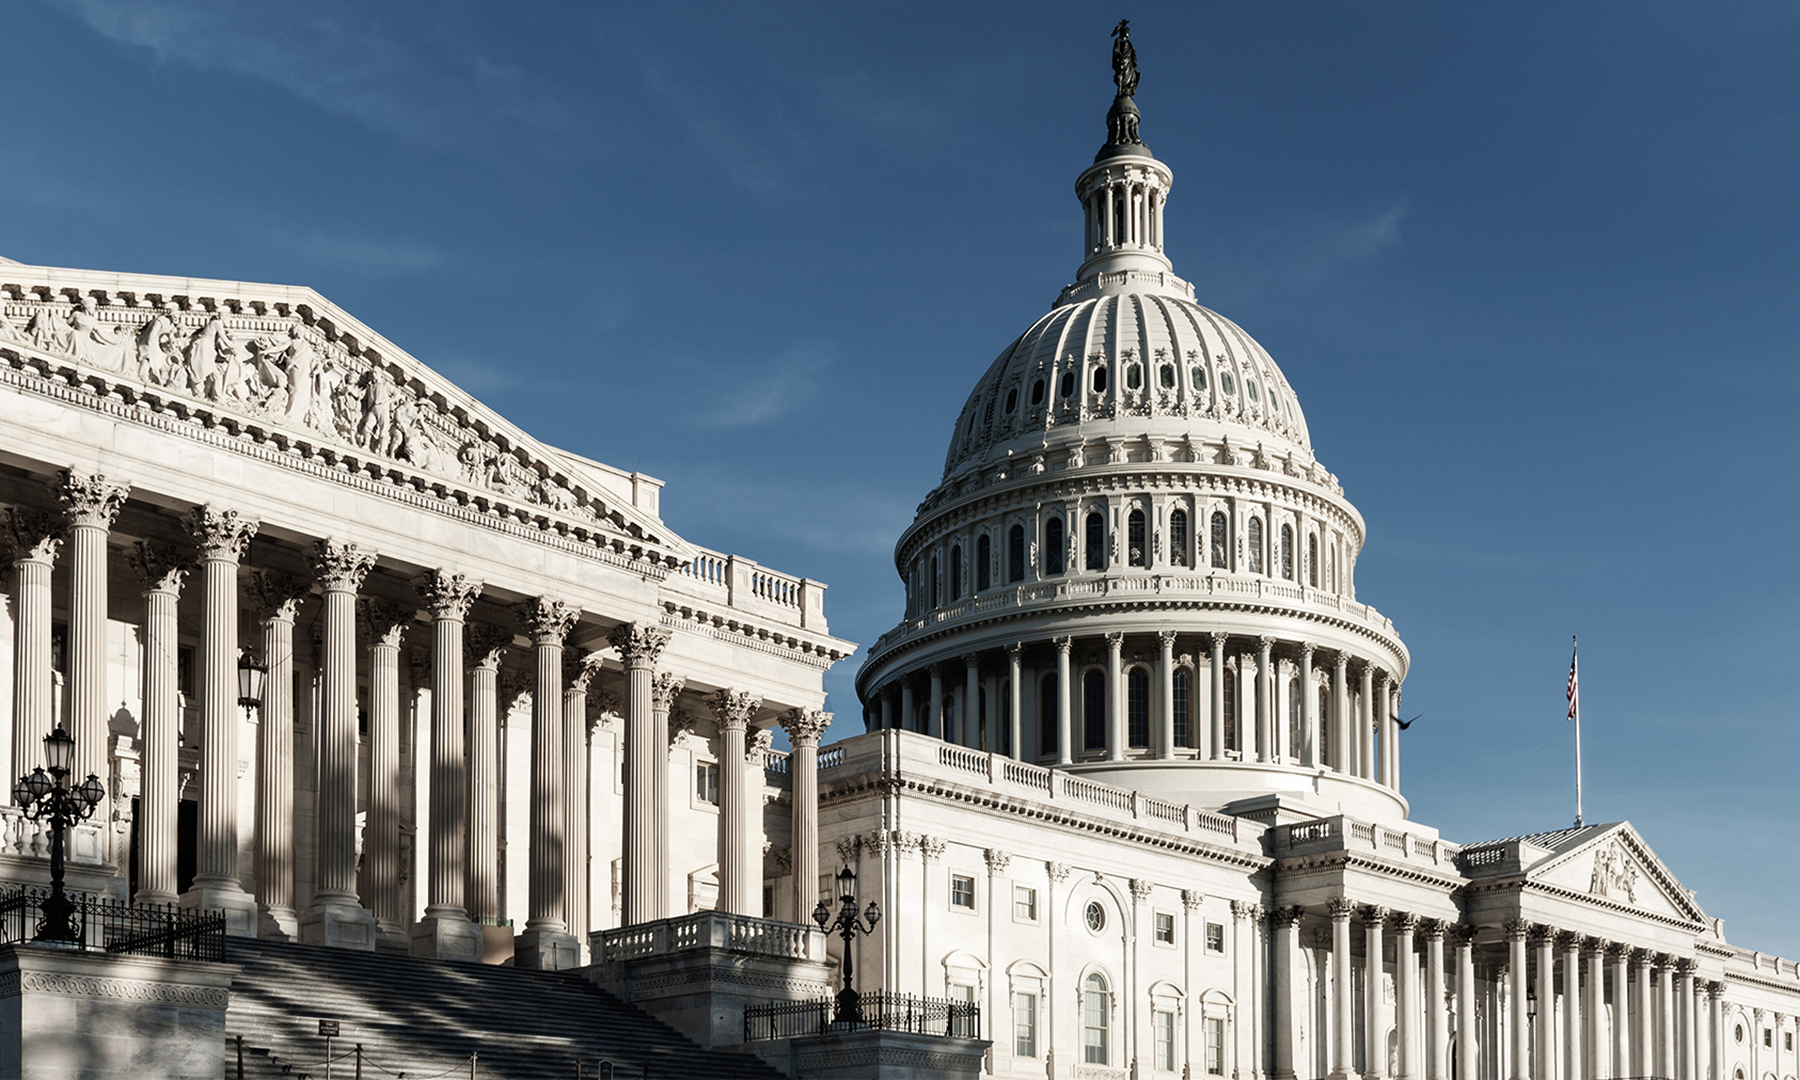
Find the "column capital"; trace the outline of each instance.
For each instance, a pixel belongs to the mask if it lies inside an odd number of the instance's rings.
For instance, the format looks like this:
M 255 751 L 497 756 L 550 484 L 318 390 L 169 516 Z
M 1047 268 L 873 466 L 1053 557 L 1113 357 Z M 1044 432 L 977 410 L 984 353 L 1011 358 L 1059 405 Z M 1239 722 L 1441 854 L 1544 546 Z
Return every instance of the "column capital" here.
M 1052 642 L 1056 649 L 1061 655 L 1066 657 L 1072 652 L 1073 640 L 1072 636 L 1053 637 Z
M 1328 900 L 1326 904 L 1327 913 L 1333 922 L 1348 923 L 1356 911 L 1356 903 L 1344 897 L 1335 897 Z
M 1161 647 L 1164 652 L 1172 652 L 1175 643 L 1178 636 L 1177 631 L 1171 630 L 1160 630 L 1157 635 Z
M 506 651 L 512 644 L 513 636 L 510 632 L 486 623 L 470 623 L 465 627 L 463 642 L 465 662 L 472 667 L 498 668 Z
M 578 655 L 575 650 L 571 649 L 564 653 L 563 664 L 563 674 L 567 689 L 583 694 L 587 693 L 593 678 L 601 668 L 602 657 L 596 651 Z
M 1723 998 L 1724 992 L 1724 985 L 1722 981 L 1713 980 L 1705 983 L 1705 991 L 1710 1001 L 1717 1002 Z
M 1408 912 L 1400 912 L 1393 915 L 1394 928 L 1396 932 L 1404 934 L 1412 934 L 1416 932 L 1420 924 L 1420 918 L 1416 913 Z
M 183 552 L 170 545 L 147 541 L 138 541 L 128 559 L 132 569 L 144 587 L 144 594 L 157 593 L 178 595 L 192 566 L 191 559 Z
M 745 755 L 746 761 L 757 766 L 765 765 L 772 750 L 773 731 L 765 728 L 756 730 L 747 736 Z
M 668 643 L 670 636 L 668 631 L 653 625 L 638 623 L 621 623 L 608 632 L 608 642 L 618 654 L 626 670 L 653 667 Z
M 7 509 L 0 519 L 0 526 L 11 560 L 15 562 L 28 562 L 53 563 L 64 538 L 64 523 L 48 512 L 32 508 L 15 506 Z
M 1553 947 L 1558 936 L 1558 932 L 1554 927 L 1544 924 L 1533 924 L 1529 934 L 1529 941 L 1540 946 L 1548 944 Z
M 947 673 L 947 665 L 942 662 L 935 662 L 927 666 L 926 671 L 928 676 L 933 679 L 937 679 L 941 681 Z
M 1684 977 L 1692 977 L 1697 971 L 1698 967 L 1696 961 L 1691 958 L 1682 957 L 1674 960 L 1674 970 Z
M 710 703 L 715 713 L 721 731 L 746 729 L 751 716 L 762 707 L 762 696 L 748 691 L 740 691 L 732 689 L 723 689 L 713 694 Z
M 996 874 L 1004 871 L 1010 863 L 1011 855 L 1003 850 L 992 848 L 986 848 L 983 853 L 985 862 L 990 874 Z
M 1427 941 L 1442 941 L 1446 936 L 1448 927 L 1443 920 L 1432 918 L 1420 919 L 1419 930 L 1420 936 Z
M 1564 951 L 1579 949 L 1583 941 L 1583 935 L 1574 931 L 1549 931 L 1556 942 Z
M 1629 959 L 1631 950 L 1629 946 L 1614 942 L 1606 945 L 1606 955 L 1615 962 L 1623 962 Z
M 1522 919 L 1508 919 L 1503 924 L 1504 935 L 1508 941 L 1524 941 L 1534 925 L 1530 921 Z
M 1349 662 L 1349 658 L 1348 654 L 1341 651 L 1335 655 L 1334 662 L 1334 666 L 1340 679 L 1346 675 Z
M 1131 878 L 1128 882 L 1129 888 L 1135 902 L 1142 903 L 1148 900 L 1154 888 L 1154 883 L 1147 879 Z
M 1181 898 L 1184 908 L 1190 912 L 1197 910 L 1204 903 L 1205 895 L 1203 891 L 1191 889 L 1181 889 Z
M 483 591 L 484 583 L 470 578 L 466 575 L 442 569 L 433 569 L 414 579 L 413 587 L 434 620 L 466 620 L 475 600 Z
M 1045 864 L 1048 877 L 1053 884 L 1060 884 L 1070 876 L 1072 868 L 1069 864 L 1047 860 Z
M 1366 927 L 1383 927 L 1389 915 L 1389 909 L 1378 905 L 1369 905 L 1361 909 L 1361 919 Z
M 789 710 L 781 720 L 781 724 L 788 733 L 791 741 L 796 748 L 805 745 L 816 746 L 833 718 L 833 714 L 819 710 L 806 710 L 795 708 Z
M 652 710 L 665 712 L 670 710 L 676 697 L 680 694 L 685 685 L 685 678 L 668 671 L 653 673 L 651 681 Z
M 1287 929 L 1297 926 L 1303 914 L 1303 908 L 1297 905 L 1274 908 L 1270 913 L 1270 921 L 1273 928 L 1278 929 Z
M 1005 649 L 1010 661 L 1016 663 L 1021 660 L 1024 648 L 1023 642 L 1013 642 L 1006 645 Z
M 513 611 L 535 646 L 560 646 L 580 618 L 580 609 L 561 600 L 547 596 L 537 596 L 515 605 Z
M 1104 635 L 1110 650 L 1114 652 L 1118 652 L 1122 650 L 1123 641 L 1125 634 L 1121 631 L 1111 631 Z
M 966 668 L 979 668 L 980 664 L 980 658 L 978 653 L 971 652 L 962 654 L 960 658 Z
M 1604 940 L 1593 936 L 1583 936 L 1579 943 L 1581 951 L 1584 957 L 1590 958 L 1603 955 L 1608 951 L 1608 945 Z
M 1316 643 L 1309 641 L 1302 641 L 1298 643 L 1298 653 L 1310 663 L 1310 662 L 1317 649 Z
M 1261 906 L 1251 901 L 1233 900 L 1230 906 L 1234 917 L 1241 919 L 1256 920 L 1262 918 L 1263 912 Z
M 1208 635 L 1210 645 L 1213 652 L 1222 655 L 1228 646 L 1229 635 L 1222 632 L 1213 632 Z
M 373 552 L 363 553 L 356 544 L 329 539 L 315 541 L 313 550 L 307 557 L 315 577 L 326 592 L 355 592 L 361 587 L 376 558 Z
M 376 597 L 361 598 L 358 604 L 359 623 L 371 646 L 384 645 L 398 648 L 401 644 L 406 630 L 413 620 L 413 611 L 392 600 Z
M 1445 923 L 1445 930 L 1447 937 L 1459 948 L 1472 946 L 1477 931 L 1476 927 L 1463 923 Z
M 247 552 L 249 543 L 258 530 L 259 522 L 242 515 L 239 511 L 208 504 L 195 508 L 189 520 L 188 529 L 199 549 L 201 561 L 240 562 Z
M 1270 635 L 1262 635 L 1257 638 L 1260 651 L 1265 655 L 1271 651 L 1276 639 Z
M 311 583 L 297 576 L 275 571 L 257 569 L 251 571 L 247 585 L 247 592 L 252 607 L 260 621 L 292 621 L 296 616 L 299 605 L 311 592 Z
M 68 524 L 75 526 L 90 526 L 110 529 L 129 494 L 130 485 L 108 481 L 103 475 L 75 469 L 58 471 L 58 479 L 50 484 L 50 490 L 62 505 Z

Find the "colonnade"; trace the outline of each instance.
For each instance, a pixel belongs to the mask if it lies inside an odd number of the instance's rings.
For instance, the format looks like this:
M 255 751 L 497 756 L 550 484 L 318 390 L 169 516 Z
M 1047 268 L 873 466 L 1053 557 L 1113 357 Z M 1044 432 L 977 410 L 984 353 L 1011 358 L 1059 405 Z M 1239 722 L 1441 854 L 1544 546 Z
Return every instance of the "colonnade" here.
M 1047 642 L 1016 642 L 927 664 L 889 679 L 872 694 L 869 727 L 904 727 L 968 746 L 1061 765 L 1087 760 L 1167 759 L 1236 760 L 1327 768 L 1399 789 L 1398 682 L 1373 661 L 1308 643 L 1221 633 L 1184 634 L 1165 630 L 1143 634 L 1109 633 L 1097 638 L 1056 637 Z M 1090 746 L 1083 737 L 1084 678 L 1095 669 L 1104 674 L 1104 746 Z M 1147 670 L 1148 738 L 1131 738 L 1129 672 L 1140 667 Z M 1185 702 L 1176 690 L 1185 671 Z M 1045 677 L 1054 673 L 1054 681 L 1044 693 Z
M 520 631 L 529 640 L 532 686 L 528 917 L 514 954 L 519 966 L 573 967 L 587 926 L 588 688 L 601 657 L 572 648 L 584 612 L 564 599 L 539 595 L 511 605 L 516 628 L 468 622 L 486 584 L 447 567 L 366 590 L 378 554 L 345 540 L 321 537 L 304 550 L 306 574 L 244 566 L 259 523 L 229 508 L 205 504 L 183 518 L 187 541 L 137 540 L 127 558 L 142 586 L 143 681 L 137 901 L 225 911 L 229 931 L 367 949 L 379 943 L 445 958 L 480 959 L 483 922 L 499 916 L 500 662 Z M 0 513 L 11 549 L 15 600 L 12 763 L 20 771 L 39 758 L 52 720 L 52 572 L 60 550 L 68 549 L 68 715 L 77 750 L 76 776 L 110 776 L 106 652 L 108 539 L 131 489 L 106 477 L 69 470 L 51 488 L 62 514 L 21 505 Z M 670 906 L 670 829 L 669 716 L 685 680 L 658 666 L 670 634 L 654 624 L 623 622 L 607 635 L 625 673 L 624 920 L 628 925 L 681 914 Z M 725 689 L 709 699 L 719 719 L 721 909 L 761 916 L 761 747 L 745 738 L 763 700 L 749 691 Z M 400 656 L 422 608 L 429 622 L 430 649 L 415 660 L 415 690 L 429 691 L 429 746 L 419 747 L 419 780 L 429 788 L 428 821 L 421 822 L 426 902 L 416 923 L 401 884 L 402 717 Z M 296 902 L 295 759 L 296 617 L 317 593 L 321 607 L 317 620 L 316 858 L 308 903 Z M 197 866 L 192 888 L 176 894 L 181 727 L 179 609 L 190 576 L 202 590 L 196 685 L 200 716 Z M 779 719 L 793 739 L 795 920 L 808 918 L 817 893 L 816 749 L 831 714 L 794 708 Z M 240 592 L 256 620 L 251 650 L 268 665 L 258 713 L 251 876 L 238 866 Z M 358 865 L 358 753 L 367 745 L 367 797 Z M 359 694 L 359 640 L 366 652 L 366 693 Z M 108 849 L 107 861 L 122 866 L 125 852 Z

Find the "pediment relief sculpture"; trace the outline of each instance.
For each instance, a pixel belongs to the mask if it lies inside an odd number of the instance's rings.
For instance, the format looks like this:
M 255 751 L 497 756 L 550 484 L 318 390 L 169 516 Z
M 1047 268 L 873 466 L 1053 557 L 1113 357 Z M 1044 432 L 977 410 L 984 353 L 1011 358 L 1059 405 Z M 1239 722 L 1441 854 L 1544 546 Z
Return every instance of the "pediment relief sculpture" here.
M 1639 872 L 1629 856 L 1615 839 L 1611 844 L 1598 850 L 1595 854 L 1589 891 L 1591 895 L 1623 901 L 1635 905 L 1637 901 L 1636 890 Z

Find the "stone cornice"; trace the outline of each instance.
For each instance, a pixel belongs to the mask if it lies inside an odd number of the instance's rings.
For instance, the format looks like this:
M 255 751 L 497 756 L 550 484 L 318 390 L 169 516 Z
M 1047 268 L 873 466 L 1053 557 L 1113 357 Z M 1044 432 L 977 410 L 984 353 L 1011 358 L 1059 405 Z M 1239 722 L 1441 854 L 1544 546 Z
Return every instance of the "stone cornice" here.
M 1395 861 L 1343 850 L 1318 854 L 1284 858 L 1275 863 L 1275 871 L 1279 874 L 1324 870 L 1361 871 L 1392 879 L 1426 885 L 1448 894 L 1466 887 L 1466 879 L 1452 873 L 1436 873 L 1421 865 Z
M 731 615 L 697 610 L 665 601 L 666 610 L 661 621 L 662 626 L 672 631 L 700 634 L 725 643 L 766 653 L 783 659 L 799 661 L 824 670 L 853 654 L 854 646 L 835 638 L 816 640 L 794 634 L 792 628 L 780 625 L 761 625 L 737 617 L 735 610 Z
M 1497 880 L 1474 880 L 1464 886 L 1465 894 L 1470 896 L 1512 892 L 1530 892 L 1553 898 L 1622 914 L 1638 920 L 1652 922 L 1696 934 L 1706 932 L 1705 924 L 1649 911 L 1642 908 L 1584 892 L 1516 877 Z

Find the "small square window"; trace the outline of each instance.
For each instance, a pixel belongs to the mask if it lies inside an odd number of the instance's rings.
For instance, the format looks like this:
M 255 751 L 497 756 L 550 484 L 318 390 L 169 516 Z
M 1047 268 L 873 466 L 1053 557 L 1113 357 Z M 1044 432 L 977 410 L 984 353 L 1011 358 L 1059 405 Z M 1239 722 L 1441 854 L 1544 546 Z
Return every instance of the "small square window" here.
M 718 788 L 719 772 L 716 763 L 696 763 L 695 772 L 696 785 L 695 796 L 698 801 L 717 806 L 719 801 Z
M 1784 1032 L 1784 1049 L 1790 1051 L 1794 1049 L 1793 1038 L 1793 1034 L 1790 1032 Z
M 1015 886 L 1014 893 L 1014 910 L 1013 914 L 1016 921 L 1031 922 L 1035 923 L 1037 919 L 1037 898 L 1035 888 L 1023 886 Z
M 953 875 L 951 879 L 951 902 L 953 906 L 973 910 L 975 906 L 975 885 L 973 877 L 960 875 Z
M 1206 925 L 1206 952 L 1216 954 L 1223 954 L 1225 950 L 1224 935 L 1224 929 L 1222 924 L 1209 922 Z
M 1773 1048 L 1772 1030 L 1765 1028 L 1763 1032 L 1763 1044 L 1765 1048 Z
M 1175 941 L 1175 923 L 1173 914 L 1159 912 L 1154 914 L 1154 939 L 1157 944 L 1165 944 L 1172 945 Z

